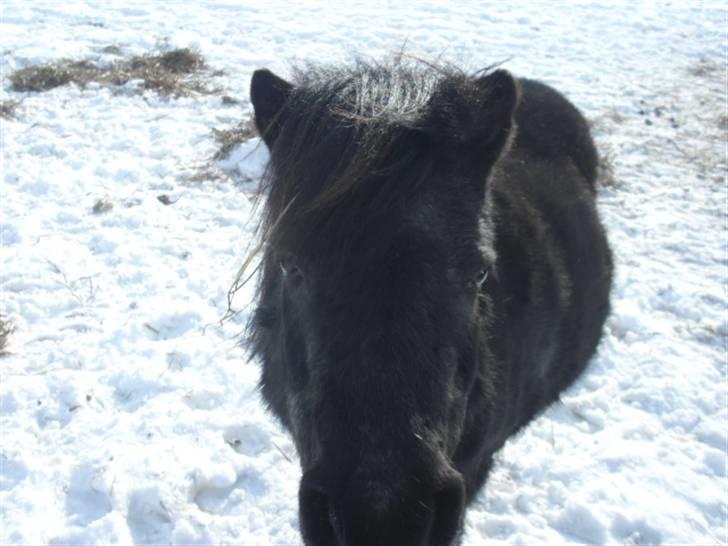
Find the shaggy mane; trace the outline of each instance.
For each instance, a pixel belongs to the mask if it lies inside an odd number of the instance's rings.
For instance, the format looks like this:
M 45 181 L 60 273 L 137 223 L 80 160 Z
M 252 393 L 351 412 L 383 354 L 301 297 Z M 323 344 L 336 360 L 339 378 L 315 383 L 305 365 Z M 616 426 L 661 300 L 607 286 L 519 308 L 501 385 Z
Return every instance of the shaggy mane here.
M 384 210 L 392 200 L 398 201 L 417 187 L 418 182 L 428 175 L 432 167 L 430 154 L 425 153 L 433 135 L 449 133 L 448 121 L 475 88 L 473 80 L 491 68 L 485 69 L 471 76 L 451 65 L 438 65 L 399 56 L 384 62 L 358 60 L 347 66 L 304 65 L 293 70 L 293 92 L 280 113 L 281 130 L 273 147 L 263 186 L 268 195 L 263 217 L 262 236 L 267 241 L 286 237 L 287 231 L 300 229 L 301 222 L 314 220 L 340 201 L 356 197 L 366 186 L 370 210 Z M 397 188 L 384 185 L 384 178 L 397 181 Z

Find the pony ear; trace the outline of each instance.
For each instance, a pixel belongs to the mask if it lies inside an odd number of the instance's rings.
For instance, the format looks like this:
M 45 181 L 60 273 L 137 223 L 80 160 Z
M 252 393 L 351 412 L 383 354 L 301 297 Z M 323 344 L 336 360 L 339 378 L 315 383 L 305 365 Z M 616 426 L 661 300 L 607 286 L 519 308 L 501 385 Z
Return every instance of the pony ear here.
M 251 80 L 250 95 L 255 114 L 255 123 L 259 133 L 270 150 L 272 147 L 280 131 L 281 123 L 280 114 L 291 93 L 293 85 L 266 69 L 259 69 L 254 72 Z
M 514 113 L 520 97 L 518 85 L 512 75 L 504 70 L 499 70 L 475 80 L 480 100 L 476 102 L 475 120 L 479 123 L 477 127 L 473 130 L 474 136 L 484 139 L 483 143 L 493 144 L 498 143 L 499 146 L 503 146 L 512 128 Z
M 443 144 L 449 144 L 461 149 L 465 148 L 473 150 L 476 156 L 484 160 L 494 161 L 500 154 L 506 143 L 513 124 L 513 115 L 520 95 L 517 84 L 513 77 L 505 70 L 498 70 L 484 76 L 469 80 L 463 85 L 462 81 L 444 81 L 433 95 L 430 114 L 426 120 L 426 131 Z

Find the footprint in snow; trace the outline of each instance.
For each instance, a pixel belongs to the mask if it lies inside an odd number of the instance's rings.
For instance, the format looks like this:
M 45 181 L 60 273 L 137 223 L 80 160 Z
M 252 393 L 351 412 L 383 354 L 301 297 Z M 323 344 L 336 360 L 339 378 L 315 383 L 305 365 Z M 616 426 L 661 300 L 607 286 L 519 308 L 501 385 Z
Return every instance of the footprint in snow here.
M 590 544 L 605 544 L 606 530 L 602 522 L 593 513 L 587 506 L 579 504 L 571 504 L 562 510 L 553 523 L 555 528 L 564 534 Z
M 99 476 L 102 471 L 86 463 L 75 468 L 71 475 L 67 489 L 65 510 L 70 522 L 76 525 L 84 527 L 108 514 L 112 509 L 111 500 L 108 494 L 100 487 Z
M 152 486 L 136 490 L 129 495 L 127 510 L 127 524 L 135 544 L 169 544 L 171 534 L 174 528 L 171 515 L 162 500 L 158 487 Z

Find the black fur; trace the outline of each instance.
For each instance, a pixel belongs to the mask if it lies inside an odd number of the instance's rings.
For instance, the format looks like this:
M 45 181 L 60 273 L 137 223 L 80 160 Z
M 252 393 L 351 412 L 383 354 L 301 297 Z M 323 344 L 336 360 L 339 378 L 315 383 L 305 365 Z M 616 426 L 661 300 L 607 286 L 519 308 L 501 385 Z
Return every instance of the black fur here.
M 459 542 L 464 509 L 485 482 L 495 454 L 509 438 L 557 398 L 583 371 L 597 346 L 608 311 L 612 266 L 607 242 L 595 208 L 594 195 L 597 155 L 584 118 L 563 96 L 539 82 L 515 79 L 503 70 L 470 75 L 456 69 L 397 59 L 379 64 L 362 62 L 343 68 L 309 67 L 296 73 L 291 84 L 264 70 L 255 72 L 250 89 L 258 128 L 271 151 L 263 232 L 265 243 L 258 307 L 251 328 L 254 352 L 263 360 L 262 391 L 267 403 L 294 436 L 303 470 L 299 496 L 301 533 L 308 546 L 450 546 Z

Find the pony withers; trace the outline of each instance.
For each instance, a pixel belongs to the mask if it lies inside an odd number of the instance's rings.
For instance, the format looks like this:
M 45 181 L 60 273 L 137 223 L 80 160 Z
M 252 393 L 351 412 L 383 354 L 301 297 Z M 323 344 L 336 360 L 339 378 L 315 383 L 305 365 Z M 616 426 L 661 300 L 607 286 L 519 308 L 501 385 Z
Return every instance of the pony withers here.
M 399 59 L 379 63 L 359 62 L 343 67 L 309 66 L 297 71 L 290 83 L 266 70 L 255 71 L 250 89 L 256 125 L 270 152 L 262 233 L 264 242 L 257 310 L 250 326 L 254 353 L 262 360 L 261 389 L 266 402 L 294 438 L 302 469 L 299 493 L 300 529 L 307 546 L 450 546 L 460 543 L 464 511 L 485 483 L 497 450 L 579 377 L 597 348 L 608 309 L 613 262 L 595 205 L 596 151 L 584 118 L 562 95 L 540 82 L 515 78 L 503 69 L 470 74 L 455 68 Z

